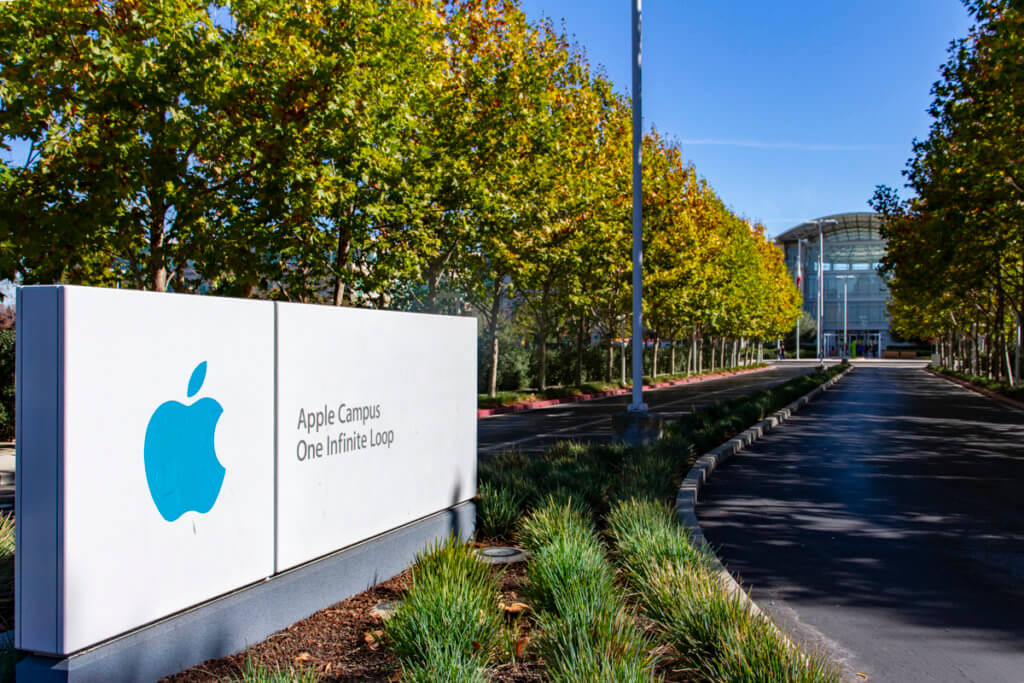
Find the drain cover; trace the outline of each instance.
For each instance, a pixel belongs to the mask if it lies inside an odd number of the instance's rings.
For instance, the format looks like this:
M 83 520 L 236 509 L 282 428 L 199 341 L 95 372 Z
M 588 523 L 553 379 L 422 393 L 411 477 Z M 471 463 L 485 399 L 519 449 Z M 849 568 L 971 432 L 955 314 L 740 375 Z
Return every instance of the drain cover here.
M 518 548 L 502 546 L 492 546 L 479 549 L 476 552 L 478 558 L 484 562 L 491 564 L 510 564 L 524 561 L 529 554 L 525 551 Z

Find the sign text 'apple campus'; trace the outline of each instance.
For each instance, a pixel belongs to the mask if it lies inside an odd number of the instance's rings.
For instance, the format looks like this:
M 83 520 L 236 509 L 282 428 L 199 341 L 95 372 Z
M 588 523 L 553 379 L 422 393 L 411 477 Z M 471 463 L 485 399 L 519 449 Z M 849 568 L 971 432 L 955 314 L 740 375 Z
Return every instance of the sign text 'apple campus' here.
M 336 409 L 325 405 L 321 409 L 307 410 L 300 407 L 296 429 L 308 435 L 318 435 L 323 429 L 325 433 L 318 439 L 301 438 L 296 442 L 295 454 L 298 461 L 310 461 L 329 456 L 344 454 L 380 447 L 390 448 L 395 441 L 395 429 L 382 429 L 372 423 L 382 418 L 381 404 L 352 406 L 342 401 Z

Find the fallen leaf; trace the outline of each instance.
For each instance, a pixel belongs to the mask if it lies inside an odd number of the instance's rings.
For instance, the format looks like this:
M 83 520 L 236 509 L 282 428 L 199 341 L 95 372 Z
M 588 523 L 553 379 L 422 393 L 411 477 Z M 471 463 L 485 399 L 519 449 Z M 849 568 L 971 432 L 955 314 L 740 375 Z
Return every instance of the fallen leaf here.
M 293 659 L 297 662 L 306 662 L 311 661 L 315 658 L 308 652 L 302 651 Z
M 523 657 L 526 651 L 530 638 L 529 634 L 525 632 L 521 634 L 516 643 L 515 652 L 516 657 Z
M 514 602 L 508 605 L 499 602 L 499 607 L 508 614 L 517 616 L 530 610 L 529 605 L 521 602 Z
M 472 643 L 472 647 L 474 651 L 478 651 L 481 647 L 480 643 L 477 641 L 473 641 Z
M 869 678 L 867 674 L 861 673 L 859 672 L 855 674 L 860 677 L 865 679 Z
M 384 634 L 383 630 L 376 630 L 365 632 L 363 638 L 368 647 L 372 650 L 376 651 L 379 647 Z

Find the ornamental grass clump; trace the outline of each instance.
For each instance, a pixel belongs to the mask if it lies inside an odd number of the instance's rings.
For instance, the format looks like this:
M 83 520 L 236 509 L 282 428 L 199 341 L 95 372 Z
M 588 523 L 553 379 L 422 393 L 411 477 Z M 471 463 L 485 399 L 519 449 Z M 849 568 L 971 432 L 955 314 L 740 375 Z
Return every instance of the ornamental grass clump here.
M 581 547 L 597 547 L 600 551 L 600 543 L 597 538 L 589 510 L 574 499 L 570 493 L 561 491 L 549 495 L 539 507 L 522 519 L 517 530 L 516 537 L 522 546 L 532 553 L 536 553 L 557 539 L 564 543 L 570 540 L 578 541 Z
M 402 681 L 410 683 L 439 683 L 453 681 L 469 683 L 485 683 L 490 680 L 486 670 L 480 663 L 479 659 L 468 654 L 454 643 L 442 642 L 438 639 L 430 642 L 420 658 L 414 663 L 402 662 Z
M 608 535 L 614 545 L 614 557 L 629 585 L 635 589 L 642 589 L 649 579 L 650 572 L 656 567 L 670 563 L 685 567 L 709 566 L 708 552 L 696 548 L 691 544 L 684 529 L 677 523 L 674 508 L 660 501 L 631 499 L 617 503 L 606 518 Z
M 488 566 L 477 559 L 471 546 L 453 538 L 435 545 L 418 556 L 411 573 L 411 586 L 401 605 L 385 624 L 388 645 L 399 658 L 404 672 L 415 680 L 486 680 L 486 667 L 500 640 L 502 621 L 497 605 L 498 585 Z M 456 673 L 456 677 L 452 679 L 446 675 Z
M 241 683 L 314 683 L 320 679 L 317 673 L 311 668 L 300 668 L 290 667 L 286 669 L 272 668 L 253 659 L 251 655 L 246 658 L 246 663 L 239 676 L 231 680 Z
M 14 603 L 14 575 L 15 553 L 15 520 L 13 515 L 0 514 L 0 628 L 7 631 L 12 627 L 8 619 L 13 615 Z
M 509 537 L 516 524 L 522 515 L 524 506 L 522 499 L 518 493 L 513 488 L 504 488 L 486 482 L 479 484 L 476 503 L 477 525 L 477 535 L 482 538 L 503 539 Z
M 673 648 L 679 666 L 701 680 L 729 682 L 746 681 L 797 681 L 801 682 L 838 681 L 838 672 L 819 657 L 805 655 L 791 645 L 763 615 L 751 611 L 742 595 L 731 592 L 706 551 L 693 548 L 669 506 L 657 502 L 631 500 L 617 504 L 608 516 L 608 534 L 614 544 L 614 556 L 627 582 L 634 591 L 645 615 L 657 624 L 661 637 Z
M 654 662 L 650 643 L 623 605 L 625 600 L 588 511 L 570 499 L 561 501 L 553 497 L 524 520 L 520 527 L 519 539 L 534 554 L 527 570 L 527 596 L 536 612 L 536 622 L 540 632 L 536 641 L 536 648 L 546 666 L 546 678 L 556 681 L 652 681 Z

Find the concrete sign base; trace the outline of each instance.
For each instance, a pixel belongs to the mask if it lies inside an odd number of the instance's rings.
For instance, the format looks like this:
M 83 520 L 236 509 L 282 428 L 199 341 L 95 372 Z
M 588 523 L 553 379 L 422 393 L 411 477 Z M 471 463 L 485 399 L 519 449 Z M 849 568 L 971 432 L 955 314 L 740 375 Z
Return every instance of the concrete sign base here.
M 465 502 L 300 566 L 165 619 L 101 645 L 64 659 L 30 655 L 17 664 L 17 680 L 60 683 L 126 680 L 157 680 L 205 661 L 238 652 L 329 605 L 353 596 L 400 573 L 411 564 L 417 552 L 434 542 L 452 535 L 468 541 L 474 532 L 475 508 L 473 502 Z

